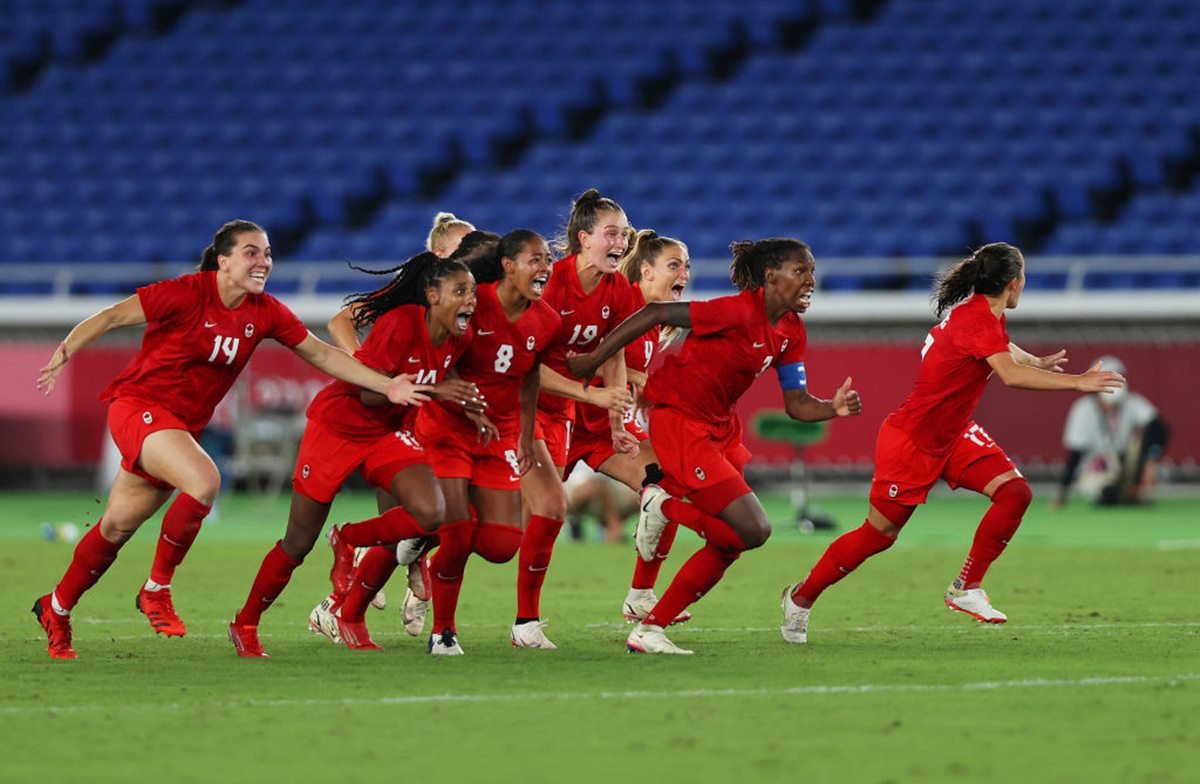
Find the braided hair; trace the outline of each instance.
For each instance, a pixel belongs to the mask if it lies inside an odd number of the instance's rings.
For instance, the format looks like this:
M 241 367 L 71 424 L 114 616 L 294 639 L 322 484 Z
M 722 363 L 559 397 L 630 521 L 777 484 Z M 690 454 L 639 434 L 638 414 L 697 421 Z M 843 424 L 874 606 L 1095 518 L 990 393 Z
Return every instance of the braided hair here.
M 197 266 L 198 271 L 214 271 L 219 269 L 218 256 L 229 256 L 236 244 L 238 236 L 244 233 L 259 232 L 265 234 L 264 230 L 254 222 L 247 220 L 232 220 L 222 225 L 215 234 L 212 241 L 204 250 Z
M 1020 276 L 1024 262 L 1021 252 L 1018 248 L 1002 242 L 984 245 L 956 264 L 940 278 L 931 297 L 936 303 L 936 314 L 939 319 L 955 305 L 975 293 L 993 296 L 1000 294 L 1010 281 Z
M 808 245 L 800 240 L 789 238 L 772 238 L 756 241 L 740 241 L 731 243 L 729 247 L 733 254 L 733 260 L 730 268 L 732 284 L 740 291 L 746 291 L 760 289 L 765 285 L 766 269 L 779 269 L 783 262 L 801 253 L 810 258 L 812 254 Z
M 371 274 L 387 274 L 396 273 L 392 280 L 375 291 L 354 295 L 346 299 L 346 305 L 357 305 L 353 321 L 355 329 L 364 329 L 385 313 L 400 305 L 415 304 L 428 308 L 427 288 L 437 288 L 446 277 L 457 272 L 471 272 L 463 262 L 455 259 L 442 259 L 427 250 L 409 259 L 397 268 L 375 271 L 352 267 Z

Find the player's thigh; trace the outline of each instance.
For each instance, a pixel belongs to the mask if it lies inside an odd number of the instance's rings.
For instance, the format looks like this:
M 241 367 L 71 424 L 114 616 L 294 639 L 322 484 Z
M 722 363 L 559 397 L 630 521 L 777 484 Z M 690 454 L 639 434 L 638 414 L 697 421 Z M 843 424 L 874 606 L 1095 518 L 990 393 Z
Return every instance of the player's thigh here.
M 188 431 L 174 429 L 165 429 L 150 433 L 144 439 L 138 462 L 146 472 L 191 496 L 202 503 L 210 504 L 215 500 L 220 487 L 220 475 L 214 461 L 199 445 Z
M 130 536 L 170 498 L 173 489 L 166 487 L 158 487 L 141 477 L 119 468 L 106 503 L 106 507 L 100 523 L 102 536 L 110 541 L 122 541 Z
M 732 527 L 749 550 L 764 545 L 771 533 L 771 526 L 769 518 L 759 499 L 751 492 L 747 492 L 731 501 L 718 516 Z
M 469 520 L 471 516 L 471 489 L 469 485 L 469 479 L 465 477 L 438 477 L 445 501 L 445 521 Z
M 597 468 L 600 472 L 624 484 L 635 491 L 640 493 L 642 488 L 642 482 L 645 476 L 645 467 L 657 460 L 649 441 L 644 439 L 639 445 L 639 452 L 635 455 L 614 453 L 600 464 Z
M 503 490 L 473 486 L 470 491 L 471 499 L 480 523 L 490 523 L 518 527 L 522 526 L 522 498 L 519 490 Z
M 530 513 L 559 520 L 566 519 L 567 499 L 562 480 L 561 467 L 555 466 L 544 441 L 539 439 L 534 442 L 535 465 L 521 478 L 521 493 L 525 506 Z
M 397 471 L 392 477 L 390 483 L 390 492 L 399 501 L 401 506 L 425 529 L 431 531 L 436 529 L 445 519 L 446 507 L 441 487 L 431 467 L 425 463 L 414 463 Z

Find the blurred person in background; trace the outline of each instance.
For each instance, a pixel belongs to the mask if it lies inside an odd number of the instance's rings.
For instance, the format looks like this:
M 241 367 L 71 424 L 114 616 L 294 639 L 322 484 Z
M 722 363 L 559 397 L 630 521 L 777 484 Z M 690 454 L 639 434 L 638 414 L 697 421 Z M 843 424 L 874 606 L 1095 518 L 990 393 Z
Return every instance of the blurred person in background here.
M 940 478 L 954 488 L 963 487 L 988 497 L 992 503 L 979 524 L 965 563 L 943 596 L 946 607 L 987 623 L 1004 623 L 1008 618 L 993 607 L 981 584 L 992 563 L 1002 554 L 1017 530 L 1032 499 L 1031 487 L 1004 451 L 971 417 L 993 373 L 1009 387 L 1038 390 L 1112 391 L 1124 378 L 1098 363 L 1080 376 L 1063 373 L 1066 351 L 1038 358 L 1014 345 L 1007 334 L 1005 310 L 1016 308 L 1025 286 L 1025 261 L 1019 249 L 1005 243 L 993 243 L 983 246 L 953 267 L 939 280 L 934 292 L 937 316 L 945 318 L 928 333 L 921 354 L 921 362 L 912 393 L 884 421 L 879 431 L 867 518 L 860 527 L 841 536 L 830 545 L 803 582 L 787 586 L 781 598 L 784 620 L 780 633 L 788 643 L 805 644 L 811 607 L 825 590 L 851 573 L 870 557 L 891 548 L 901 530 Z
M 1143 396 L 1130 391 L 1127 382 L 1108 394 L 1093 393 L 1076 400 L 1070 408 L 1063 433 L 1063 445 L 1068 451 L 1054 506 L 1059 508 L 1066 503 L 1073 489 L 1098 505 L 1140 504 L 1152 501 L 1160 461 L 1167 445 L 1169 430 L 1155 406 Z M 1105 356 L 1097 360 L 1110 370 L 1125 375 L 1125 364 L 1114 356 Z
M 135 603 L 157 633 L 181 637 L 187 632 L 172 603 L 171 582 L 217 497 L 222 480 L 216 464 L 197 442 L 220 400 L 226 395 L 260 343 L 270 337 L 286 346 L 310 364 L 344 382 L 398 402 L 407 398 L 413 385 L 403 379 L 391 379 L 316 338 L 290 310 L 264 290 L 274 263 L 268 238 L 262 227 L 239 219 L 223 224 L 203 253 L 197 272 L 139 288 L 136 294 L 82 321 L 66 336 L 39 375 L 37 386 L 48 396 L 71 357 L 100 336 L 123 327 L 147 325 L 140 350 L 126 368 L 99 396 L 109 402 L 108 423 L 122 463 L 110 490 L 103 516 L 79 541 L 67 571 L 53 591 L 37 599 L 32 610 L 46 633 L 50 658 L 76 658 L 69 615 L 83 594 L 99 581 L 130 537 L 178 490 L 179 494 L 166 512 L 149 579 L 138 592 Z

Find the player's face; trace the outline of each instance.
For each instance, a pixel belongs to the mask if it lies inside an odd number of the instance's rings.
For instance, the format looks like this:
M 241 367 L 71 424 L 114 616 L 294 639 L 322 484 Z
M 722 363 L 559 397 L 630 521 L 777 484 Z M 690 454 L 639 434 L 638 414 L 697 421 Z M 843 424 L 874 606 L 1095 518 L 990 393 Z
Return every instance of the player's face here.
M 630 227 L 624 212 L 607 211 L 599 214 L 592 232 L 580 232 L 581 256 L 592 266 L 602 273 L 611 273 L 617 270 L 618 264 L 628 247 Z
M 1025 263 L 1022 256 L 1020 273 L 1017 278 L 1013 279 L 1008 286 L 1008 298 L 1005 307 L 1008 309 L 1016 308 L 1026 283 L 1025 274 Z
M 237 235 L 230 255 L 218 257 L 219 270 L 226 275 L 235 287 L 250 294 L 262 294 L 265 289 L 265 283 L 272 269 L 273 263 L 268 237 L 264 232 L 244 232 Z
M 809 254 L 803 253 L 782 262 L 778 268 L 766 270 L 766 284 L 767 294 L 782 304 L 785 310 L 803 313 L 808 309 L 815 286 L 815 262 Z
M 540 300 L 544 293 L 545 287 L 551 275 L 552 256 L 545 240 L 538 238 L 526 241 L 514 258 L 506 258 L 501 260 L 507 275 L 521 296 L 532 302 Z
M 452 273 L 444 278 L 436 289 L 431 289 L 428 296 L 433 320 L 443 325 L 454 335 L 461 335 L 465 333 L 476 308 L 476 284 L 473 276 L 469 272 L 462 271 Z
M 642 288 L 648 302 L 669 301 L 679 301 L 690 278 L 691 263 L 687 249 L 677 245 L 666 245 L 650 263 L 643 263 L 641 271 L 641 278 L 647 285 Z
M 458 248 L 466 234 L 470 233 L 471 229 L 465 226 L 463 226 L 453 230 L 446 235 L 436 247 L 432 248 L 432 252 L 440 258 L 449 258 Z

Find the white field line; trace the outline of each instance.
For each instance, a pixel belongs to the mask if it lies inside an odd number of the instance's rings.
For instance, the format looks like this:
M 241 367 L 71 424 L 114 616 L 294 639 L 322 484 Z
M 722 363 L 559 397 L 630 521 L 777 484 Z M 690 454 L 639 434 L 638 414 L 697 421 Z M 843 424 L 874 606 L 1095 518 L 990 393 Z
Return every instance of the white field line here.
M 561 702 L 597 702 L 617 700 L 655 700 L 733 698 L 768 698 L 846 694 L 851 695 L 901 693 L 945 693 L 1015 689 L 1074 688 L 1159 684 L 1176 685 L 1200 680 L 1200 673 L 1181 673 L 1176 675 L 1091 677 L 1068 679 L 1031 679 L 975 682 L 960 684 L 865 684 L 801 686 L 778 689 L 698 689 L 674 691 L 562 692 L 553 693 L 465 694 L 415 695 L 368 698 L 247 700 L 182 703 L 162 703 L 0 707 L 0 715 L 61 713 L 134 711 L 138 713 L 193 710 L 199 707 L 219 707 L 231 709 L 261 708 L 356 707 L 460 703 L 465 704 L 534 702 L 542 704 L 549 700 Z
M 1183 550 L 1200 549 L 1200 539 L 1175 539 L 1171 540 L 1161 540 L 1157 542 L 1157 549 L 1164 551 Z

